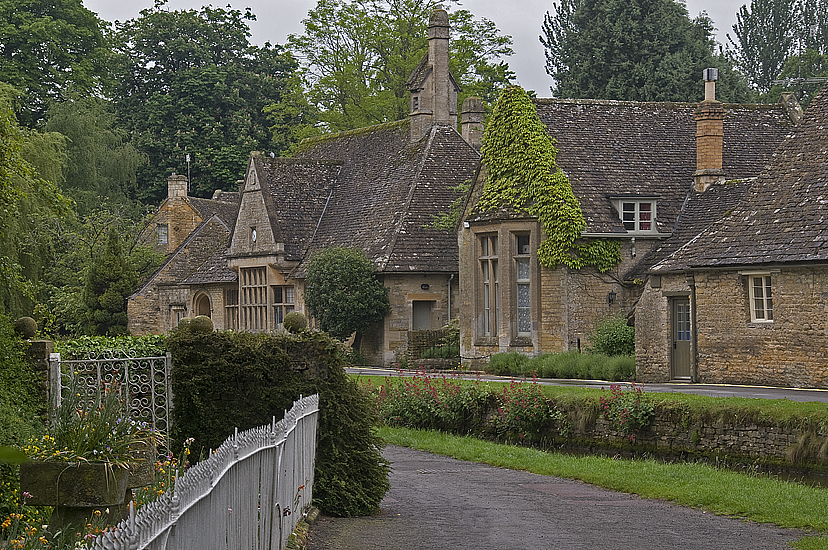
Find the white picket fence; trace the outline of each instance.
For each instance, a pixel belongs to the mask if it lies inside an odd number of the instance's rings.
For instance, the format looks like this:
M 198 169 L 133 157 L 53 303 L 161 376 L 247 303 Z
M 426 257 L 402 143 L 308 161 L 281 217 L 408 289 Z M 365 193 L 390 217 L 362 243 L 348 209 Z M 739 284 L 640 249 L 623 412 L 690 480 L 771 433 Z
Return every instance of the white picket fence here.
M 311 503 L 319 403 L 318 395 L 300 398 L 279 422 L 232 435 L 207 459 L 196 464 L 175 482 L 174 491 L 166 493 L 154 502 L 130 513 L 130 517 L 94 541 L 89 550 L 284 550 L 291 533 Z

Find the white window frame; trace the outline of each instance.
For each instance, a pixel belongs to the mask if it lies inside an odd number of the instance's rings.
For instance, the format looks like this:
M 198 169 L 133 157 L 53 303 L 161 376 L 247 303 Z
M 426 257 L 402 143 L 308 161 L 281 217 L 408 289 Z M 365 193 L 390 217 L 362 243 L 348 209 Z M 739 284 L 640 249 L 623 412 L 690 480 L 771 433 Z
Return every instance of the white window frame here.
M 770 272 L 763 273 L 753 273 L 748 276 L 748 284 L 750 299 L 750 311 L 752 323 L 773 323 L 774 319 L 773 314 L 773 280 Z
M 629 197 L 627 198 L 614 198 L 615 207 L 624 228 L 630 233 L 641 233 L 646 234 L 653 233 L 657 233 L 656 219 L 657 215 L 657 200 L 653 197 Z M 649 205 L 649 211 L 641 209 L 644 204 Z M 627 205 L 633 205 L 633 210 L 624 210 Z M 632 214 L 632 219 L 625 219 L 625 214 Z M 649 228 L 644 229 L 640 228 L 645 224 L 649 224 Z M 649 216 L 649 219 L 641 219 L 646 217 Z M 628 227 L 631 223 L 632 227 Z

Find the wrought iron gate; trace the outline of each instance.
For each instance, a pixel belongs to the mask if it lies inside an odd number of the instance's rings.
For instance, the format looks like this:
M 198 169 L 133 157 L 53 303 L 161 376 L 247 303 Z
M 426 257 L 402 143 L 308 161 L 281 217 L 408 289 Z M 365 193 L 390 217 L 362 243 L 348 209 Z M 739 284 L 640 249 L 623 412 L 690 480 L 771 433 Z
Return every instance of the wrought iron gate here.
M 84 359 L 62 360 L 59 353 L 50 354 L 50 364 L 49 379 L 51 400 L 54 411 L 60 406 L 62 393 L 68 391 L 78 391 L 81 398 L 93 402 L 102 387 L 117 384 L 123 388 L 130 417 L 147 422 L 157 432 L 168 433 L 173 396 L 170 383 L 171 357 L 169 353 L 159 357 L 134 357 L 120 349 L 91 355 Z

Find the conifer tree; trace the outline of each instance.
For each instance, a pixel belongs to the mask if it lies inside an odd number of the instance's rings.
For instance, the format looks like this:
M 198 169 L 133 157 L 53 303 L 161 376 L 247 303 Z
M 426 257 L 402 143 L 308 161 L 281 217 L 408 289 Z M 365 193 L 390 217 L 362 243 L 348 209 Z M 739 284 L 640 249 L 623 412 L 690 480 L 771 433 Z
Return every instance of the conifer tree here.
M 134 290 L 137 283 L 137 275 L 133 267 L 126 260 L 122 252 L 120 237 L 116 230 L 111 230 L 105 248 L 95 259 L 89 269 L 84 290 L 83 300 L 87 310 L 87 328 L 89 333 L 96 335 L 112 335 L 127 334 L 127 298 Z

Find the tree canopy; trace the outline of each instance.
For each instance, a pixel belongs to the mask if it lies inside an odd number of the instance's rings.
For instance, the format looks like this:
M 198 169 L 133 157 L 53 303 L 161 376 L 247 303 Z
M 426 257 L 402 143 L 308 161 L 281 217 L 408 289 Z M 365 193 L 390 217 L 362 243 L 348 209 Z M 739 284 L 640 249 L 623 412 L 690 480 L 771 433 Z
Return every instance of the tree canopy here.
M 163 7 L 167 0 L 157 0 L 153 8 L 142 10 L 139 18 L 117 24 L 113 38 L 116 52 L 114 67 L 115 80 L 114 99 L 121 125 L 132 135 L 134 146 L 150 160 L 139 169 L 135 198 L 154 202 L 164 197 L 166 177 L 173 173 L 190 173 L 192 194 L 209 197 L 215 189 L 234 190 L 242 174 L 251 151 L 281 152 L 274 147 L 265 107 L 294 97 L 296 62 L 283 48 L 267 43 L 262 47 L 250 45 L 248 21 L 256 19 L 252 12 L 206 6 L 199 10 L 168 10 Z
M 720 76 L 717 94 L 722 101 L 741 102 L 749 98 L 748 87 L 723 55 L 714 56 L 713 23 L 704 13 L 691 21 L 683 3 L 673 0 L 561 0 L 555 3 L 554 13 L 547 12 L 542 28 L 541 42 L 545 49 L 547 73 L 555 79 L 553 94 L 562 97 L 645 101 L 699 101 L 703 96 L 702 69 L 717 66 Z
M 22 95 L 22 107 L 19 118 L 22 124 L 31 128 L 43 118 L 51 102 L 64 100 L 68 92 L 86 94 L 98 89 L 105 79 L 106 47 L 100 21 L 95 14 L 84 7 L 81 0 L 0 0 L 0 67 L 0 80 L 18 88 Z
M 305 32 L 300 35 L 290 35 L 288 44 L 301 61 L 310 100 L 319 110 L 319 119 L 332 131 L 346 130 L 383 122 L 404 119 L 409 113 L 407 79 L 428 49 L 427 31 L 429 16 L 437 4 L 450 5 L 459 4 L 458 0 L 439 2 L 435 0 L 320 0 L 303 21 Z M 451 69 L 464 91 L 464 95 L 477 95 L 493 103 L 498 92 L 515 76 L 501 58 L 512 54 L 511 37 L 502 34 L 491 20 L 476 18 L 467 10 L 455 10 L 449 14 L 452 30 L 451 53 Z
M 343 341 L 356 332 L 354 348 L 358 350 L 361 334 L 372 324 L 381 320 L 390 310 L 388 290 L 374 275 L 373 265 L 362 250 L 348 247 L 332 247 L 314 254 L 308 264 L 305 287 L 305 303 L 309 312 L 317 321 L 320 329 Z
M 824 2 L 805 2 L 798 0 L 751 0 L 750 4 L 743 5 L 736 14 L 736 22 L 733 26 L 733 36 L 728 34 L 729 52 L 736 66 L 748 79 L 751 85 L 761 93 L 766 100 L 776 101 L 782 86 L 773 84 L 775 80 L 788 79 L 794 89 L 802 89 L 801 81 L 797 79 L 828 75 L 828 5 Z M 823 83 L 807 86 L 812 95 Z
M 132 265 L 127 262 L 122 251 L 121 238 L 116 228 L 112 228 L 108 233 L 106 247 L 95 257 L 87 275 L 83 295 L 83 301 L 86 307 L 88 328 L 89 333 L 95 335 L 113 335 L 128 334 L 127 323 L 127 299 L 137 284 L 137 274 Z

